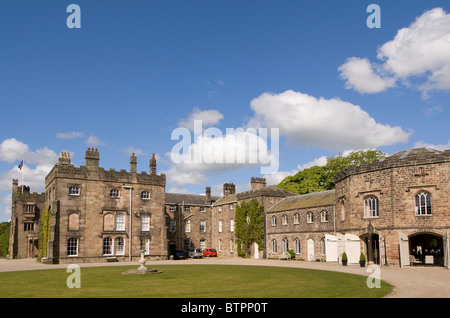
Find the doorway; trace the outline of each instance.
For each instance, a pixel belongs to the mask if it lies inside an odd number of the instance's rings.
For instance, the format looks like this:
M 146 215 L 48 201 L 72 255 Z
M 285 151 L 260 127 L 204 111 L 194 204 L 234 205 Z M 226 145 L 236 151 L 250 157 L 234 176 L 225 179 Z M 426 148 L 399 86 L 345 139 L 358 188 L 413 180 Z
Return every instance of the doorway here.
M 432 233 L 421 233 L 409 236 L 409 241 L 410 255 L 413 255 L 415 259 L 419 262 L 419 264 L 429 265 L 444 266 L 444 258 L 443 237 Z
M 376 264 L 380 264 L 380 243 L 379 234 L 368 234 L 362 237 L 362 239 L 365 244 L 365 248 L 367 257 L 367 261 Z

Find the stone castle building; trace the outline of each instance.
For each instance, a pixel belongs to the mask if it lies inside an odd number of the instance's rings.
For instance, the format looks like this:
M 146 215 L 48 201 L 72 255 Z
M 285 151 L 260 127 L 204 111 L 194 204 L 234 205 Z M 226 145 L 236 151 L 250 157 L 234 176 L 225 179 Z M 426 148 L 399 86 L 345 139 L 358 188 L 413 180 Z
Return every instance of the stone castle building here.
M 88 147 L 85 166 L 73 167 L 67 154 L 61 154 L 59 161 L 45 179 L 45 194 L 30 193 L 26 186 L 23 192 L 14 179 L 11 225 L 10 254 L 14 258 L 36 257 L 40 215 L 46 206 L 50 209 L 51 221 L 48 254 L 48 261 L 64 263 L 137 259 L 141 250 L 152 259 L 167 259 L 176 252 L 196 248 L 216 248 L 221 257 L 237 257 L 234 217 L 236 206 L 255 198 L 264 208 L 264 247 L 253 245 L 251 258 L 282 258 L 290 249 L 298 258 L 310 261 L 339 262 L 344 251 L 348 255 L 349 263 L 357 263 L 361 252 L 373 263 L 406 266 L 416 262 L 449 267 L 450 195 L 450 150 L 440 151 L 424 148 L 405 150 L 371 164 L 348 168 L 335 177 L 335 190 L 298 195 L 274 186 L 266 186 L 265 178 L 252 178 L 250 191 L 236 193 L 234 184 L 224 183 L 222 197 L 211 196 L 211 189 L 207 187 L 204 195 L 165 193 L 166 178 L 164 174 L 157 175 L 154 155 L 150 160 L 149 172 L 136 173 L 136 158 L 133 154 L 130 159 L 130 172 L 99 168 L 99 152 Z

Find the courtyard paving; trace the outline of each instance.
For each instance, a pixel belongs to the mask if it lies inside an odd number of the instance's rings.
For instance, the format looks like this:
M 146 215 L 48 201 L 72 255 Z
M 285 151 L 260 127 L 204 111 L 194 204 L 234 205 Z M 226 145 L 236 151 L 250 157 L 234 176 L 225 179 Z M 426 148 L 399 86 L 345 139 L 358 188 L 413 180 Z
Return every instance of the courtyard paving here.
M 450 298 L 450 270 L 439 267 L 421 267 L 423 266 L 401 268 L 397 266 L 384 266 L 380 268 L 381 279 L 389 283 L 394 286 L 393 290 L 385 298 Z M 220 258 L 215 258 L 193 259 L 173 261 L 174 260 L 160 261 L 147 261 L 146 266 L 151 267 L 157 267 L 158 265 L 175 264 L 203 264 L 238 265 L 273 266 L 277 266 L 334 271 L 357 274 L 366 276 L 373 275 L 372 271 L 368 271 L 358 265 L 343 266 L 335 263 L 307 262 L 303 261 L 270 260 L 262 259 L 258 260 L 252 259 Z M 45 269 L 66 268 L 68 264 L 63 264 L 51 265 L 38 263 L 33 259 L 10 260 L 0 259 L 0 272 L 13 271 Z M 132 262 L 102 263 L 90 263 L 78 264 L 82 267 L 103 266 L 113 266 L 134 265 L 139 266 L 138 261 Z

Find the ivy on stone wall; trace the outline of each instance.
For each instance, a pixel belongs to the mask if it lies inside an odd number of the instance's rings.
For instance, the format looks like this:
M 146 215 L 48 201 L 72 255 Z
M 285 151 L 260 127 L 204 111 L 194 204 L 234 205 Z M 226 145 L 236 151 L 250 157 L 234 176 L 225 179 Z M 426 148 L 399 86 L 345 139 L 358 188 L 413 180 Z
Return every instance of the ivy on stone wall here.
M 248 203 L 244 201 L 239 205 L 236 206 L 235 219 L 235 234 L 238 252 L 239 257 L 249 257 L 251 250 L 252 243 L 257 243 L 260 251 L 263 250 L 264 244 L 264 220 L 263 216 L 264 210 L 264 206 L 259 204 L 259 202 L 255 199 L 253 199 Z
M 43 211 L 40 222 L 39 237 L 39 243 L 38 260 L 42 260 L 40 259 L 47 257 L 47 248 L 49 236 L 50 222 L 50 214 L 48 206 L 46 206 Z

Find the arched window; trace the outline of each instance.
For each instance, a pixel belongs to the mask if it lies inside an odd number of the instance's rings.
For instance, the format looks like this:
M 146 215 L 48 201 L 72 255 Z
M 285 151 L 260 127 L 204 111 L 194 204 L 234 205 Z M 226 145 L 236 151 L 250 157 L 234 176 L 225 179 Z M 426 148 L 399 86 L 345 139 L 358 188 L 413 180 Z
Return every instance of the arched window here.
M 282 225 L 287 225 L 288 221 L 288 219 L 287 215 L 283 215 L 282 218 Z
M 77 256 L 78 254 L 78 239 L 76 238 L 69 238 L 67 242 L 67 256 Z
M 294 224 L 299 224 L 300 222 L 300 215 L 297 213 L 295 213 L 294 216 Z
M 368 196 L 364 201 L 364 209 L 365 217 L 368 218 L 379 217 L 379 207 L 378 198 L 374 196 Z
M 295 251 L 296 254 L 300 254 L 301 249 L 300 248 L 300 241 L 297 237 L 294 241 Z
M 114 248 L 115 252 L 115 255 L 124 255 L 124 238 L 122 237 L 117 237 L 115 240 Z
M 187 220 L 185 224 L 185 232 L 188 233 L 191 231 L 191 221 L 189 220 Z
M 110 213 L 108 213 L 103 216 L 103 230 L 106 231 L 114 231 L 114 215 Z
M 107 237 L 103 239 L 103 255 L 112 255 L 112 239 L 111 237 Z
M 432 214 L 431 205 L 431 194 L 425 191 L 420 191 L 415 197 L 415 215 L 430 215 Z
M 322 238 L 321 243 L 321 254 L 325 255 L 326 253 L 326 242 L 325 238 Z
M 283 246 L 283 253 L 287 253 L 288 249 L 288 242 L 287 238 L 284 238 L 282 242 Z
M 277 242 L 274 238 L 272 241 L 272 253 L 275 253 L 273 254 L 277 253 Z
M 307 223 L 313 223 L 314 221 L 314 217 L 313 212 L 309 211 L 308 213 L 307 211 Z
M 321 222 L 328 222 L 328 211 L 326 210 L 322 210 L 321 213 Z
M 271 220 L 271 224 L 272 226 L 276 226 L 277 224 L 276 216 L 272 216 Z

